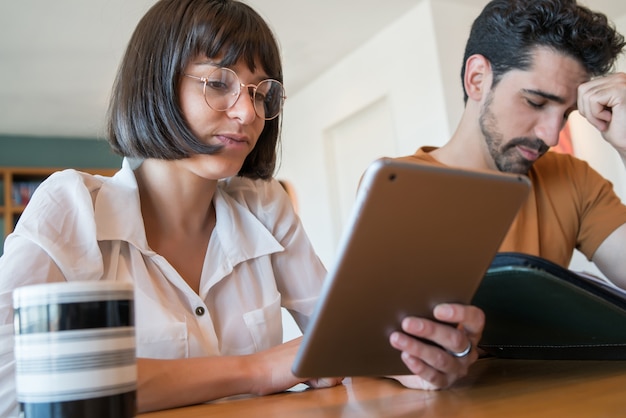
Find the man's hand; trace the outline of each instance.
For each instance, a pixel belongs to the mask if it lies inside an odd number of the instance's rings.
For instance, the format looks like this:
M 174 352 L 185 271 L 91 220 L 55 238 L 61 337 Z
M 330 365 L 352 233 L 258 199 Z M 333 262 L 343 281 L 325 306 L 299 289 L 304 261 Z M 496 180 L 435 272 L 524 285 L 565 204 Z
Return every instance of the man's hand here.
M 616 73 L 606 76 L 597 78 L 580 85 L 578 89 L 578 112 L 602 133 L 603 138 L 615 148 L 626 163 L 626 73 Z
M 477 345 L 482 335 L 485 321 L 484 313 L 478 307 L 453 304 L 441 304 L 434 309 L 434 317 L 441 323 L 421 318 L 411 317 L 405 318 L 402 323 L 403 332 L 395 332 L 390 335 L 390 344 L 400 351 L 403 361 L 414 375 L 391 376 L 408 388 L 431 390 L 447 388 L 459 379 L 467 374 L 470 365 L 478 359 Z M 417 337 L 434 342 L 439 346 L 429 344 L 412 337 Z

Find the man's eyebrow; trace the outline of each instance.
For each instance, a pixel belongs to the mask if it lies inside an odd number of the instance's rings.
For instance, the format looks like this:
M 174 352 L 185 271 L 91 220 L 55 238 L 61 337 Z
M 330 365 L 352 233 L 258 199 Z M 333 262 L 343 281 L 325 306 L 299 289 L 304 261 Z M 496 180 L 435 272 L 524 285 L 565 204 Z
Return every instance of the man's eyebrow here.
M 523 89 L 521 90 L 525 93 L 534 95 L 539 96 L 548 100 L 556 102 L 560 104 L 564 104 L 565 103 L 565 99 L 559 96 L 538 90 L 527 89 Z

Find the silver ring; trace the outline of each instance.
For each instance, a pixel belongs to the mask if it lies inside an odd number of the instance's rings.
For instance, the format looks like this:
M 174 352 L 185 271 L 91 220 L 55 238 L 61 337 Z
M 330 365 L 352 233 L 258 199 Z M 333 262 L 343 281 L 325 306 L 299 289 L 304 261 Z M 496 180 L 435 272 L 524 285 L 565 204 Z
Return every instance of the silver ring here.
M 466 349 L 461 352 L 455 352 L 449 351 L 449 353 L 453 356 L 457 358 L 461 358 L 465 357 L 470 353 L 472 349 L 472 345 L 471 341 L 470 341 Z

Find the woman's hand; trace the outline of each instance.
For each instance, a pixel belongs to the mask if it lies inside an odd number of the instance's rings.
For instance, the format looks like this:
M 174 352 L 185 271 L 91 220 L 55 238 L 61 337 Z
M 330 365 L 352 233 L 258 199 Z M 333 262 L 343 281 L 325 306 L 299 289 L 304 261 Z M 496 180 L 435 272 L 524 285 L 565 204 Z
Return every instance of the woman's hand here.
M 304 383 L 313 388 L 323 388 L 335 386 L 341 384 L 343 378 L 328 378 L 304 379 L 296 377 L 292 374 L 291 369 L 293 363 L 302 338 L 301 337 L 272 348 L 249 356 L 250 360 L 250 367 L 256 370 L 252 393 L 259 395 L 265 395 L 284 391 L 300 383 Z
M 421 318 L 411 317 L 405 318 L 402 323 L 403 332 L 393 332 L 390 337 L 390 342 L 393 347 L 401 351 L 401 357 L 413 375 L 391 376 L 408 388 L 432 390 L 447 388 L 459 379 L 467 374 L 470 365 L 478 359 L 477 345 L 482 335 L 485 321 L 484 313 L 478 307 L 454 304 L 442 304 L 434 308 L 434 317 L 443 323 Z M 436 346 L 413 337 L 434 342 Z
M 265 395 L 284 391 L 300 383 L 305 383 L 315 388 L 328 387 L 340 384 L 342 379 L 317 379 L 309 381 L 294 376 L 290 371 L 301 340 L 300 338 L 263 351 L 248 355 L 195 357 L 169 360 L 138 358 L 138 379 L 137 402 L 139 412 L 145 412 L 196 404 L 241 394 Z M 172 396 L 172 385 L 174 381 L 176 386 L 176 396 Z

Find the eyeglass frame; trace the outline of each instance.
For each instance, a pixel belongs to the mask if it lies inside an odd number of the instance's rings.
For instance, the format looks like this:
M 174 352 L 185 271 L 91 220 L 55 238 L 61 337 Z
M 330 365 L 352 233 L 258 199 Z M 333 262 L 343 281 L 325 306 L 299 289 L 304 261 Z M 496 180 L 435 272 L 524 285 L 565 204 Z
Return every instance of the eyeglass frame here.
M 253 95 L 249 95 L 249 89 L 248 94 L 252 102 L 255 113 L 256 116 L 268 121 L 275 119 L 282 113 L 284 102 L 287 97 L 284 93 L 285 91 L 283 83 L 275 79 L 269 78 L 262 80 L 258 83 L 256 85 L 252 83 L 246 84 L 242 83 L 237 73 L 233 70 L 227 67 L 216 67 L 205 77 L 199 77 L 191 74 L 183 73 L 184 76 L 203 82 L 203 96 L 206 104 L 212 109 L 216 111 L 226 111 L 234 106 L 239 99 L 244 89 L 252 88 L 253 92 Z M 239 89 L 239 91 L 236 98 L 231 105 L 224 109 L 215 109 L 208 101 L 206 93 L 206 87 L 209 80 L 208 76 L 219 70 L 226 70 L 232 72 L 236 78 Z M 277 83 L 281 86 L 283 93 L 281 100 L 280 108 L 276 115 L 269 118 L 260 115 L 256 107 L 255 100 L 256 93 L 259 85 L 268 81 Z

